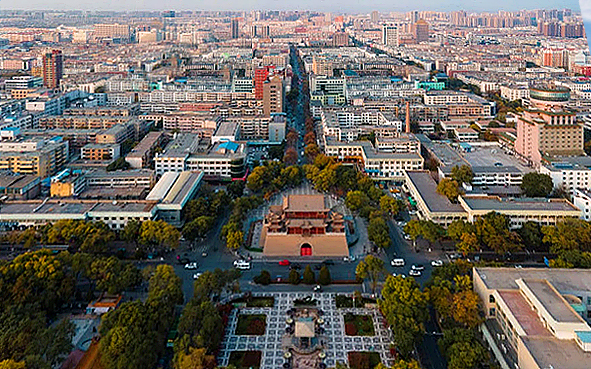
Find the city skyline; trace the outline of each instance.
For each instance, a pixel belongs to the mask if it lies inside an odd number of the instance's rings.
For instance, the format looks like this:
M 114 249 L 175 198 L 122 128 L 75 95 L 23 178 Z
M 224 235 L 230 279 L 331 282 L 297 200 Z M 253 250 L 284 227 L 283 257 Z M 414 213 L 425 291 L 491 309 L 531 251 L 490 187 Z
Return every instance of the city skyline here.
M 341 2 L 323 1 L 318 2 L 304 1 L 297 4 L 272 0 L 254 0 L 242 1 L 237 3 L 231 0 L 212 2 L 192 2 L 181 0 L 168 1 L 164 6 L 162 2 L 151 0 L 127 1 L 119 1 L 109 0 L 98 3 L 90 0 L 75 1 L 57 1 L 29 0 L 25 1 L 5 0 L 2 4 L 2 9 L 9 10 L 72 10 L 95 11 L 147 11 L 164 10 L 229 11 L 277 10 L 282 11 L 289 10 L 316 11 L 354 14 L 367 13 L 376 10 L 382 12 L 403 12 L 412 10 L 429 11 L 446 11 L 464 10 L 478 12 L 492 12 L 502 10 L 510 11 L 552 8 L 569 8 L 577 12 L 581 9 L 577 0 L 565 0 L 555 1 L 545 0 L 541 1 L 527 0 L 518 3 L 507 0 L 492 3 L 483 1 L 478 1 L 467 3 L 460 0 L 447 1 L 444 3 L 427 0 L 403 4 L 391 3 L 382 0 L 373 2 L 369 4 L 358 1 Z

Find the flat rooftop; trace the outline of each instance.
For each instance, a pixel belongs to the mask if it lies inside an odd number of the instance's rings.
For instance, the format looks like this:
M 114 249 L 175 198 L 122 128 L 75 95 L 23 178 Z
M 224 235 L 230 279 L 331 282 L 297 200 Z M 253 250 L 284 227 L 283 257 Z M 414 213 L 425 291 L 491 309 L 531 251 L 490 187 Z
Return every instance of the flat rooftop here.
M 568 304 L 565 300 L 550 284 L 547 280 L 539 279 L 523 279 L 523 282 L 527 288 L 531 291 L 546 310 L 557 322 L 564 323 L 584 323 L 584 321 Z
M 478 211 L 534 211 L 543 213 L 562 212 L 572 212 L 575 216 L 581 211 L 568 201 L 559 199 L 533 198 L 504 199 L 494 196 L 463 196 L 462 198 L 466 204 L 471 210 Z
M 552 337 L 552 333 L 544 327 L 541 322 L 535 311 L 532 310 L 530 305 L 519 290 L 502 290 L 498 292 L 501 297 L 519 323 L 521 327 L 527 335 L 544 336 Z
M 591 353 L 583 351 L 573 340 L 560 340 L 553 337 L 531 336 L 521 337 L 526 347 L 533 357 L 537 364 L 541 368 L 570 369 L 579 369 L 588 368 L 591 361 Z
M 291 195 L 284 198 L 284 208 L 286 212 L 323 212 L 329 210 L 326 206 L 326 200 L 324 195 Z
M 516 280 L 521 279 L 545 279 L 555 287 L 559 292 L 564 291 L 591 291 L 591 269 L 561 269 L 539 268 L 483 268 L 478 267 L 473 270 L 479 275 L 488 289 L 505 290 L 518 290 L 519 286 L 517 285 Z
M 475 145 L 471 145 L 471 151 L 463 154 L 466 161 L 473 167 L 494 167 L 499 169 L 499 171 L 506 167 L 514 168 L 523 173 L 533 172 L 533 168 L 528 167 L 521 162 L 517 157 L 506 153 L 504 149 L 497 146 L 489 147 L 483 147 Z
M 460 204 L 453 204 L 447 197 L 437 193 L 437 184 L 428 171 L 407 171 L 406 174 L 414 186 L 418 191 L 423 200 L 431 212 L 465 212 Z

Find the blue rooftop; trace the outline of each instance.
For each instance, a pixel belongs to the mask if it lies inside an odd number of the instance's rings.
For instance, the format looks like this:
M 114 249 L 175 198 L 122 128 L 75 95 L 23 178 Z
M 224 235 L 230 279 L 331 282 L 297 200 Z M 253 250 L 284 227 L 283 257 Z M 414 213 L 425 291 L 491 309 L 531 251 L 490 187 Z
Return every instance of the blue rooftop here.
M 225 141 L 219 145 L 219 148 L 222 149 L 222 148 L 228 150 L 235 152 L 239 147 L 239 144 L 236 143 L 231 141 Z
M 581 341 L 581 342 L 586 343 L 591 343 L 591 331 L 575 331 L 576 334 Z

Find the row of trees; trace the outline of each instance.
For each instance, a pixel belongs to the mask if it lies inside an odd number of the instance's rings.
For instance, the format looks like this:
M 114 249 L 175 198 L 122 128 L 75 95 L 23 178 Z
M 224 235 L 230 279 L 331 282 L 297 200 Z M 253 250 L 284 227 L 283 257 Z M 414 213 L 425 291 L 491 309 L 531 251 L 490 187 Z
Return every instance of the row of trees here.
M 269 162 L 265 162 L 263 165 L 255 167 L 247 179 L 247 188 L 255 193 L 262 193 L 266 199 L 270 198 L 273 194 L 285 189 L 299 186 L 302 182 L 304 175 L 302 168 L 296 165 L 286 166 L 281 162 L 271 161 Z
M 435 311 L 443 331 L 443 337 L 439 339 L 439 345 L 446 358 L 449 369 L 468 369 L 482 367 L 490 361 L 490 355 L 482 343 L 477 327 L 482 321 L 479 311 L 479 299 L 472 287 L 472 279 L 470 275 L 472 268 L 472 264 L 459 260 L 453 263 L 449 263 L 434 270 L 425 290 L 428 296 L 429 300 Z
M 201 190 L 199 196 L 195 199 L 188 202 L 184 210 L 185 224 L 182 231 L 183 235 L 187 240 L 192 241 L 204 237 L 213 227 L 216 221 L 224 212 L 228 205 L 231 201 L 231 197 L 241 197 L 245 186 L 243 181 L 235 181 L 227 186 L 228 193 L 225 191 L 211 191 L 208 187 Z
M 138 285 L 143 281 L 142 274 L 133 264 L 116 259 L 82 253 L 71 254 L 67 252 L 52 254 L 48 249 L 21 255 L 10 261 L 0 261 L 0 350 L 0 362 L 6 361 L 16 368 L 23 367 L 30 369 L 48 369 L 61 363 L 72 349 L 71 341 L 74 334 L 74 328 L 70 321 L 66 319 L 56 322 L 57 315 L 62 312 L 62 307 L 73 302 L 86 303 L 93 299 L 93 289 L 113 293 L 117 293 Z
M 301 282 L 305 284 L 312 285 L 317 283 L 323 285 L 327 285 L 331 283 L 331 278 L 329 270 L 326 266 L 322 266 L 319 272 L 319 276 L 317 281 L 315 274 L 310 265 L 307 265 L 301 277 L 300 274 L 297 270 L 294 269 L 290 270 L 288 280 L 290 284 L 298 285 Z
M 244 238 L 243 227 L 243 223 L 246 218 L 247 213 L 251 210 L 258 208 L 263 203 L 263 199 L 259 196 L 251 196 L 249 197 L 242 197 L 235 199 L 232 205 L 232 212 L 228 221 L 222 228 L 222 236 L 226 241 L 226 245 L 229 249 L 236 250 L 241 246 Z
M 211 302 L 212 297 L 219 294 L 225 289 L 237 291 L 239 287 L 237 280 L 240 275 L 239 271 L 232 269 L 224 271 L 216 268 L 213 272 L 207 271 L 200 276 L 194 283 L 194 296 L 184 308 L 178 324 L 178 335 L 174 343 L 173 368 L 178 369 L 197 369 L 214 368 L 216 364 L 215 354 L 223 338 L 224 328 L 228 318 L 224 315 L 221 307 L 217 307 Z
M 119 308 L 108 313 L 103 317 L 99 330 L 101 337 L 100 343 L 101 363 L 103 367 L 120 369 L 129 368 L 150 368 L 155 366 L 159 358 L 163 355 L 166 344 L 167 335 L 174 321 L 176 305 L 183 304 L 183 295 L 181 287 L 182 281 L 175 273 L 171 265 L 159 265 L 151 276 L 149 282 L 148 299 L 144 302 L 139 300 L 123 303 Z
M 54 223 L 49 223 L 39 228 L 30 228 L 23 231 L 14 231 L 4 236 L 3 241 L 12 244 L 19 244 L 28 249 L 34 248 L 38 245 L 67 245 L 83 253 L 106 254 L 113 252 L 111 245 L 117 238 L 136 245 L 138 251 L 149 252 L 159 252 L 166 248 L 173 249 L 177 247 L 180 239 L 180 232 L 175 228 L 162 220 L 141 222 L 136 220 L 130 220 L 118 235 L 102 222 L 94 222 L 82 220 L 59 220 Z

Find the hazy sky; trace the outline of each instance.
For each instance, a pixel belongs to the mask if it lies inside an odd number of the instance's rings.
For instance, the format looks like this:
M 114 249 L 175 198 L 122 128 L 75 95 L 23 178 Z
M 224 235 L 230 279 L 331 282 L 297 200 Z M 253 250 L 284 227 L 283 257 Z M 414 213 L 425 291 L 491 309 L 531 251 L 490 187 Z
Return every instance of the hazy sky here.
M 261 9 L 284 10 L 311 10 L 354 13 L 369 12 L 373 10 L 383 11 L 434 10 L 446 11 L 463 9 L 468 10 L 485 11 L 554 8 L 569 8 L 574 10 L 579 8 L 578 0 L 499 0 L 495 1 L 487 0 L 468 1 L 464 0 L 417 0 L 413 1 L 405 0 L 300 0 L 296 1 L 274 0 L 113 0 L 0 0 L 0 9 L 33 9 L 37 10 L 50 9 L 68 10 L 72 9 L 81 10 L 163 10 L 167 9 L 182 10 L 254 10 Z M 591 0 L 581 0 L 590 4 Z

